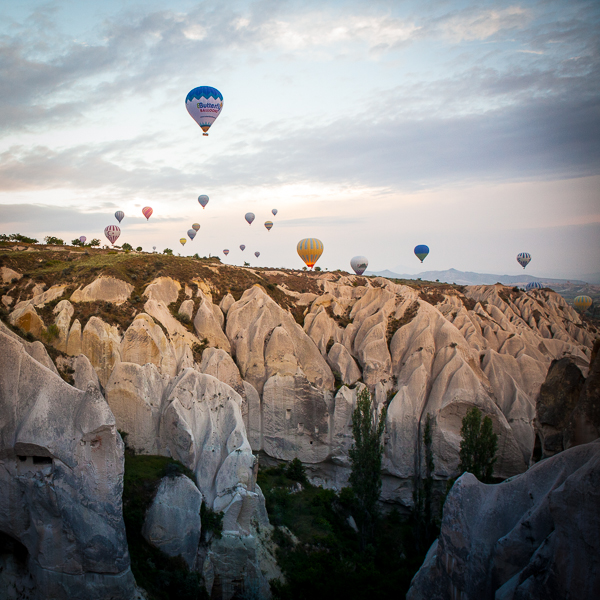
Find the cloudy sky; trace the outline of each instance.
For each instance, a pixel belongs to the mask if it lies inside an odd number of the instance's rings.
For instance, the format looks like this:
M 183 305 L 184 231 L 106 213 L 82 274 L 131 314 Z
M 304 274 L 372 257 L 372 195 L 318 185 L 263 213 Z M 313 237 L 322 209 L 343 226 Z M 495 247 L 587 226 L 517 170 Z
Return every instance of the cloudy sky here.
M 600 271 L 600 4 L 596 0 L 492 1 L 260 1 L 220 2 L 162 1 L 0 0 L 0 232 L 44 236 L 101 238 L 116 209 L 125 211 L 120 242 L 204 256 L 230 248 L 228 261 L 239 265 L 259 249 L 258 266 L 302 266 L 294 247 L 302 237 L 319 237 L 326 247 L 319 266 L 348 269 L 351 256 L 367 255 L 372 270 L 420 271 L 422 267 L 413 254 L 414 245 L 424 243 L 432 249 L 422 268 L 517 274 L 521 269 L 515 259 L 517 252 L 531 252 L 528 274 L 570 278 Z M 184 108 L 186 92 L 199 85 L 216 86 L 224 96 L 224 109 L 206 138 Z M 202 224 L 199 236 L 182 248 L 178 241 L 195 220 Z M 273 207 L 279 209 L 270 233 L 263 226 Z M 155 210 L 148 223 L 140 212 L 147 204 Z M 211 197 L 204 211 L 196 200 L 200 193 Z M 242 218 L 248 210 L 257 215 L 251 228 Z

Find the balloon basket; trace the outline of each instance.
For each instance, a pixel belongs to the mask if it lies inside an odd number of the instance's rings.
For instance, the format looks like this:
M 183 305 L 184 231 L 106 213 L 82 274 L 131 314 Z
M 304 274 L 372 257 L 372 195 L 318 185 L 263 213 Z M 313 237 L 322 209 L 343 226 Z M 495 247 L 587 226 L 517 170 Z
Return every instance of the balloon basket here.
M 207 136 L 210 134 L 206 133 L 203 133 L 203 136 Z

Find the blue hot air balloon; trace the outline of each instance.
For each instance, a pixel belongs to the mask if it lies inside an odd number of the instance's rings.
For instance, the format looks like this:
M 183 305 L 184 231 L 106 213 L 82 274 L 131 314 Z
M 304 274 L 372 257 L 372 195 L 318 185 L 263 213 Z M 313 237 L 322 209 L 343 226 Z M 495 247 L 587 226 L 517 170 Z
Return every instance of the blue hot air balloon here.
M 417 245 L 414 250 L 414 254 L 418 257 L 421 262 L 422 263 L 429 253 L 429 247 L 425 245 L 421 244 L 422 245 Z
M 536 281 L 532 281 L 534 282 L 530 282 L 525 286 L 526 291 L 530 291 L 536 289 L 542 289 L 544 285 Z
M 517 254 L 517 260 L 521 266 L 525 269 L 525 268 L 529 263 L 531 261 L 531 257 L 529 253 L 524 252 Z
M 186 97 L 185 103 L 189 114 L 194 119 L 204 132 L 203 135 L 207 136 L 209 129 L 221 112 L 223 105 L 223 96 L 217 89 L 209 86 L 201 86 L 191 90 Z
M 124 217 L 125 216 L 123 211 L 120 210 L 115 212 L 115 217 L 118 221 L 120 223 Z
M 206 195 L 200 195 L 198 198 L 198 202 L 200 203 L 203 208 L 205 208 L 209 200 L 209 197 Z

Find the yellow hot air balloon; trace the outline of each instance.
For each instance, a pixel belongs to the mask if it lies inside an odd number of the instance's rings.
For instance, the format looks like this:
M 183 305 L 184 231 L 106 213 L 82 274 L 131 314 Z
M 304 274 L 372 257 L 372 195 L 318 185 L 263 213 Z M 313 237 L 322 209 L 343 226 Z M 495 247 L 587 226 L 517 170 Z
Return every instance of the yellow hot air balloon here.
M 315 238 L 307 238 L 300 241 L 297 246 L 297 251 L 299 255 L 308 267 L 312 269 L 322 254 L 323 252 L 323 243 L 319 240 Z
M 574 306 L 578 311 L 584 312 L 591 306 L 593 302 L 592 298 L 586 295 L 579 295 L 574 300 Z
M 186 238 L 182 238 L 179 240 L 183 247 L 186 244 L 187 240 Z

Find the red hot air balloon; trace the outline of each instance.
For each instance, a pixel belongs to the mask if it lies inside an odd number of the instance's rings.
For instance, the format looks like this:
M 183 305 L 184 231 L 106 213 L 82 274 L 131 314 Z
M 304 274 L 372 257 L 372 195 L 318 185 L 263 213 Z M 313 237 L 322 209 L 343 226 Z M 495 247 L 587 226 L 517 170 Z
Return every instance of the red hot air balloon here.
M 105 235 L 112 245 L 114 245 L 116 241 L 119 238 L 121 231 L 119 227 L 115 225 L 108 225 L 104 231 Z
M 143 215 L 145 216 L 147 220 L 148 220 L 153 213 L 153 209 L 150 207 L 144 207 L 142 210 Z

